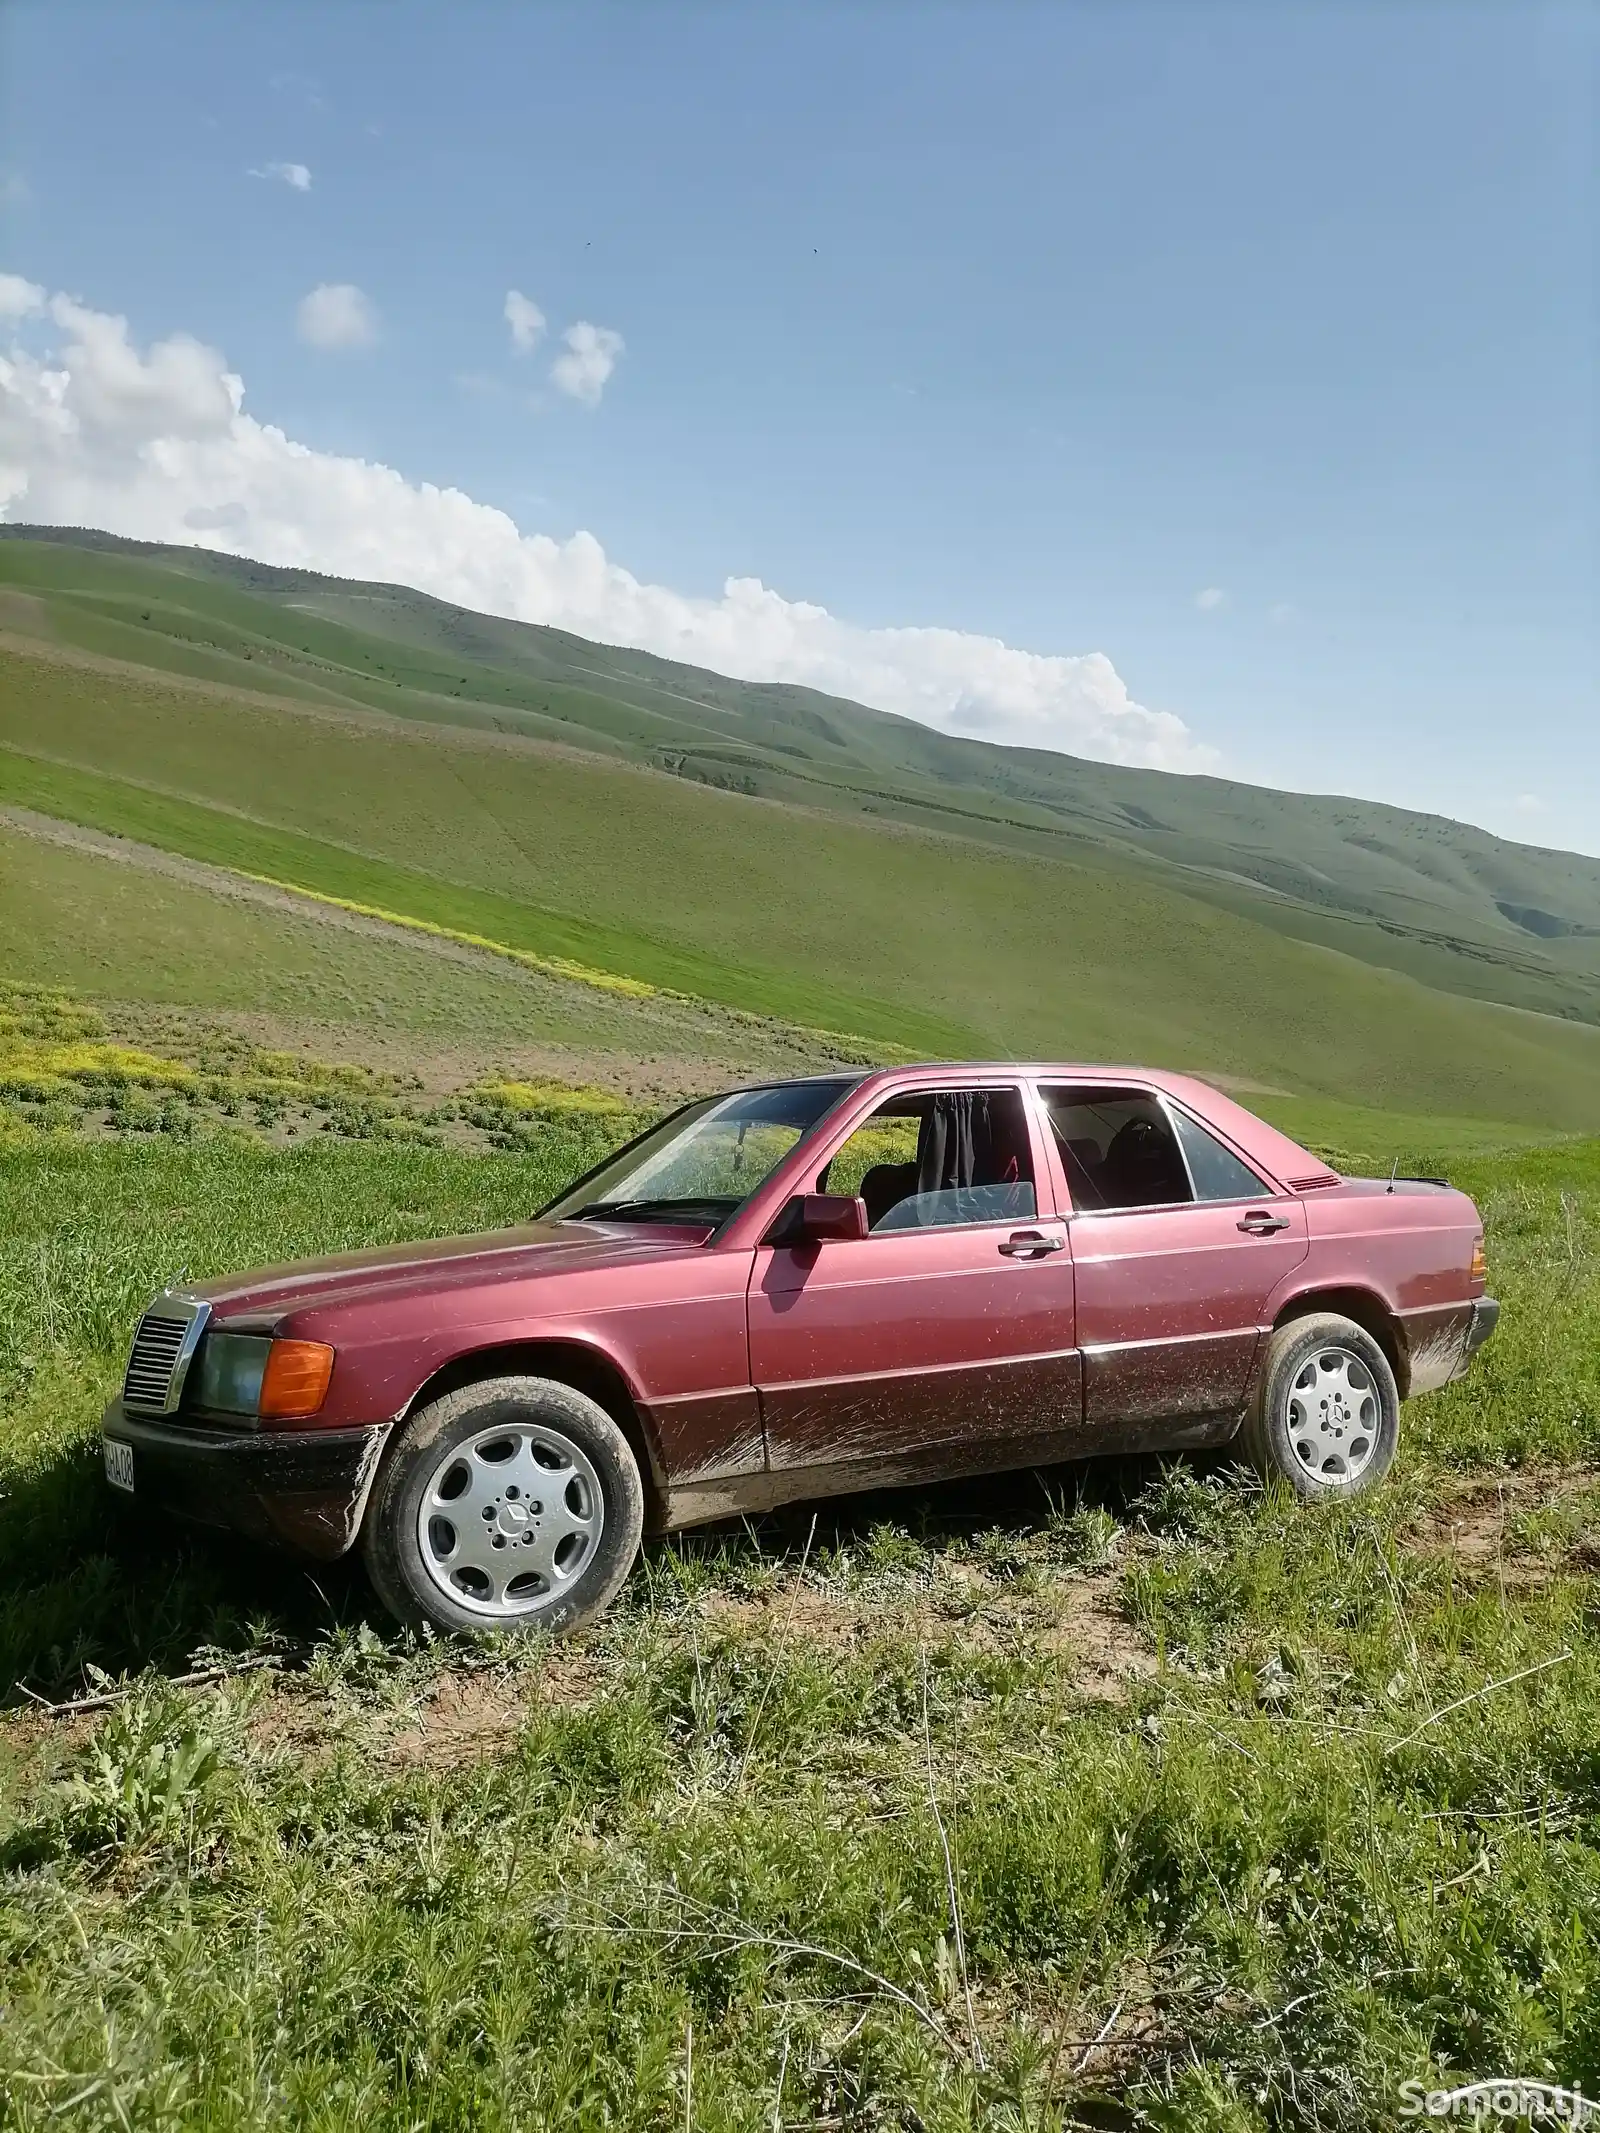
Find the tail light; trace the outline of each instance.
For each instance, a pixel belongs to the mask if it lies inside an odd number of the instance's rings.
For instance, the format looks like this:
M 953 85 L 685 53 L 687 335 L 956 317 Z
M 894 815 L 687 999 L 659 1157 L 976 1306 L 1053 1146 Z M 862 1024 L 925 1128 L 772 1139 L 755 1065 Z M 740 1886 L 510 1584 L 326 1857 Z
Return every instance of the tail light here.
M 293 1420 L 310 1418 L 318 1412 L 326 1395 L 336 1354 L 332 1347 L 322 1343 L 289 1339 L 275 1339 L 271 1344 L 261 1382 L 258 1411 L 263 1420 Z
M 1484 1238 L 1480 1232 L 1474 1243 L 1469 1271 L 1471 1280 L 1487 1281 L 1487 1262 Z

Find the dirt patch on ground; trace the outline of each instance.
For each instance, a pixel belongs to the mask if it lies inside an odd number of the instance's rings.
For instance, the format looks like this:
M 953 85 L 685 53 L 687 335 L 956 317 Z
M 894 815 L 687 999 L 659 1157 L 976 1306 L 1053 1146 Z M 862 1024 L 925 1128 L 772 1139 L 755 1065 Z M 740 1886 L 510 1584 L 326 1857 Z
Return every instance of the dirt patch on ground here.
M 1074 1574 L 1013 1587 L 970 1565 L 941 1563 L 931 1583 L 840 1592 L 824 1586 L 782 1587 L 758 1599 L 714 1593 L 701 1602 L 700 1615 L 710 1626 L 763 1635 L 797 1650 L 855 1655 L 888 1633 L 932 1648 L 955 1641 L 973 1650 L 1049 1654 L 1079 1693 L 1094 1699 L 1121 1700 L 1133 1682 L 1153 1676 L 1158 1663 L 1152 1646 L 1122 1614 L 1117 1604 L 1118 1576 L 1114 1571 Z
M 1116 1604 L 1114 1578 L 1085 1578 L 1063 1587 L 1063 1603 L 1055 1626 L 1040 1639 L 1040 1649 L 1060 1653 L 1073 1669 L 1074 1684 L 1080 1693 L 1099 1700 L 1118 1701 L 1125 1697 L 1133 1683 L 1153 1677 L 1159 1668 L 1156 1654 L 1149 1642 L 1129 1623 Z
M 245 1737 L 256 1752 L 265 1754 L 286 1753 L 309 1769 L 319 1769 L 328 1762 L 337 1740 L 337 1730 L 329 1724 L 329 1700 L 325 1693 L 310 1689 L 300 1676 L 277 1677 L 262 1691 L 245 1724 Z
M 453 1670 L 441 1674 L 387 1743 L 388 1757 L 398 1765 L 461 1763 L 505 1749 L 533 1709 L 547 1708 L 578 1709 L 592 1702 L 603 1686 L 604 1670 L 580 1642 L 546 1648 L 537 1663 L 505 1668 Z
M 410 1694 L 376 1696 L 291 1675 L 277 1676 L 251 1712 L 245 1731 L 257 1753 L 290 1756 L 310 1770 L 326 1766 L 343 1746 L 392 1768 L 453 1767 L 505 1753 L 531 1711 L 543 1707 L 580 1708 L 603 1688 L 603 1671 L 580 1645 L 552 1647 L 537 1661 L 504 1666 L 446 1667 Z
M 27 1701 L 0 1711 L 0 1720 L 6 1753 L 18 1762 L 39 1760 L 42 1766 L 63 1758 L 87 1744 L 104 1714 L 100 1708 L 89 1712 L 51 1712 Z
M 1464 1477 L 1421 1512 L 1406 1536 L 1409 1544 L 1429 1554 L 1447 1557 L 1470 1575 L 1499 1576 L 1507 1586 L 1541 1584 L 1562 1569 L 1600 1567 L 1600 1469 L 1587 1466 L 1513 1469 L 1491 1476 Z M 1585 1516 L 1585 1496 L 1597 1506 L 1593 1516 Z
M 38 596 L 13 587 L 0 588 L 0 633 L 16 630 L 26 633 L 30 641 L 26 648 L 31 652 L 37 653 L 48 645 L 51 624 L 47 604 Z
M 1436 1509 L 1430 1514 L 1420 1537 L 1423 1546 L 1437 1552 L 1447 1553 L 1460 1563 L 1479 1566 L 1491 1564 L 1504 1554 L 1505 1532 L 1510 1513 L 1503 1495 L 1478 1494 Z
M 454 1766 L 502 1751 L 511 1741 L 522 1722 L 531 1695 L 540 1694 L 529 1683 L 490 1674 L 451 1672 L 441 1676 L 420 1706 L 386 1741 L 386 1759 L 397 1767 Z

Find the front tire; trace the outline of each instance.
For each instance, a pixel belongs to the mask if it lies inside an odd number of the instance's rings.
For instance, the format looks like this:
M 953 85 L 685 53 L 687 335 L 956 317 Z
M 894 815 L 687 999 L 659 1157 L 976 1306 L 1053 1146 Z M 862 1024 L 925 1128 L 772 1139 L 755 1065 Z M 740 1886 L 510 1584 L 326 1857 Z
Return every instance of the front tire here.
M 1375 1487 L 1392 1464 L 1397 1446 L 1400 1402 L 1393 1370 L 1379 1343 L 1358 1324 L 1334 1313 L 1320 1313 L 1289 1321 L 1272 1334 L 1241 1435 L 1241 1447 L 1264 1479 L 1283 1479 L 1303 1501 L 1323 1501 L 1356 1497 Z
M 599 1404 L 559 1381 L 518 1376 L 481 1381 L 445 1395 L 417 1412 L 397 1434 L 380 1469 L 363 1524 L 363 1561 L 380 1600 L 402 1623 L 467 1634 L 536 1629 L 570 1633 L 602 1612 L 626 1580 L 638 1552 L 646 1504 L 638 1464 L 622 1431 Z

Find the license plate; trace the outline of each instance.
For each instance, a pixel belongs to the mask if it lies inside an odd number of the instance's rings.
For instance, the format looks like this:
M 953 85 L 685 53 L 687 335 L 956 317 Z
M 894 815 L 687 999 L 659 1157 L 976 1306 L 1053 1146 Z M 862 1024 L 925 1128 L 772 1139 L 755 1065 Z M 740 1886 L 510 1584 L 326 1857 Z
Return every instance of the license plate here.
M 103 1439 L 104 1462 L 107 1479 L 111 1486 L 128 1493 L 135 1492 L 133 1447 L 129 1443 L 107 1437 Z

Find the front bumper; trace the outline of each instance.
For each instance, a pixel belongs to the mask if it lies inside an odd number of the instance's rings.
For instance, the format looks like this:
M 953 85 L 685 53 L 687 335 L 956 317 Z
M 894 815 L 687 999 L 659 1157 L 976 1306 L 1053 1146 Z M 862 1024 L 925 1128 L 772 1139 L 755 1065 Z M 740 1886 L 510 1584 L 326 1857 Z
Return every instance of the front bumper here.
M 347 1552 L 354 1541 L 391 1424 L 341 1430 L 216 1431 L 131 1415 L 114 1399 L 104 1415 L 101 1436 L 133 1447 L 134 1504 L 153 1507 L 204 1525 L 238 1533 L 329 1561 Z

